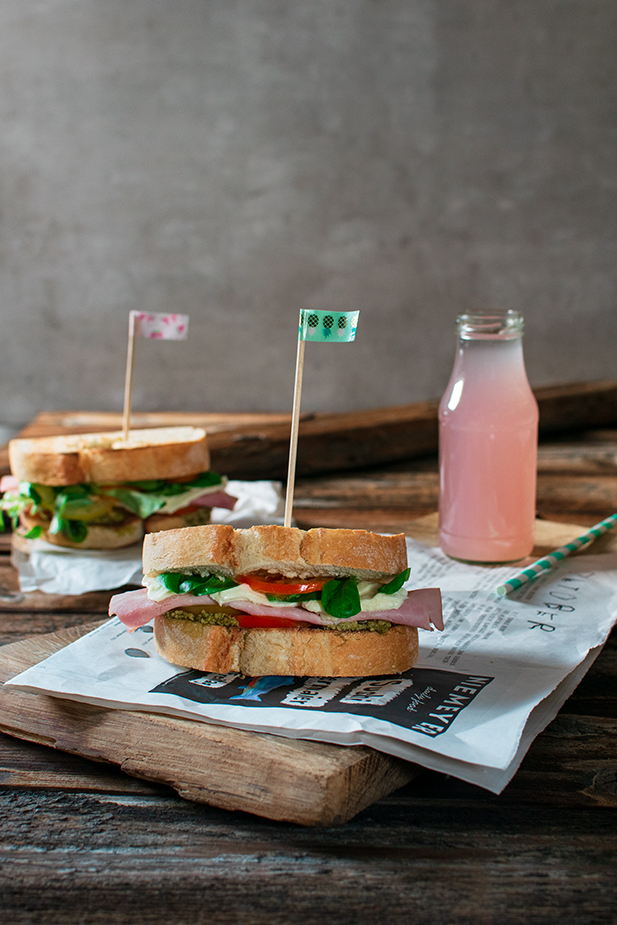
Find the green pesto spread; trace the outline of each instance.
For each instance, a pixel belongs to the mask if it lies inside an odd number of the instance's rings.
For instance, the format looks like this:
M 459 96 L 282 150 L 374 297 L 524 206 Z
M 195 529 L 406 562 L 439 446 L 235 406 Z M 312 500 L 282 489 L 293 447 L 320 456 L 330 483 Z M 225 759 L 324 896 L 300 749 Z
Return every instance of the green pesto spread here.
M 239 623 L 233 615 L 225 613 L 202 610 L 197 613 L 179 609 L 165 613 L 165 616 L 175 619 L 182 619 L 194 622 L 199 622 L 208 625 L 219 625 L 233 627 L 239 626 Z
M 197 613 L 181 609 L 176 609 L 165 614 L 165 616 L 174 619 L 182 619 L 209 625 L 219 625 L 231 627 L 240 626 L 237 620 L 232 614 L 202 610 Z M 300 626 L 309 627 L 313 629 L 340 632 L 351 631 L 356 632 L 361 631 L 376 632 L 383 635 L 388 632 L 392 625 L 389 621 L 381 620 L 347 622 L 331 626 L 320 626 L 306 622 L 298 621 Z

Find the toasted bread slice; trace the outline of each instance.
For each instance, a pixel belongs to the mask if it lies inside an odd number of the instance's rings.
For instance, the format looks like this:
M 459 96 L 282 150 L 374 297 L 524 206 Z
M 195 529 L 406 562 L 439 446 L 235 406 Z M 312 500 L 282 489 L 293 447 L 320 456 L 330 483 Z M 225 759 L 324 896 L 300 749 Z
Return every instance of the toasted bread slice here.
M 122 432 L 54 436 L 37 438 L 17 438 L 9 442 L 9 458 L 12 474 L 20 480 L 51 486 L 60 486 L 84 483 L 109 483 L 161 479 L 179 479 L 189 477 L 209 469 L 210 461 L 205 430 L 187 426 L 144 429 L 130 431 L 128 441 L 124 442 Z
M 143 567 L 145 576 L 154 576 L 166 571 L 186 571 L 210 568 L 217 573 L 230 576 L 260 572 L 298 578 L 352 575 L 362 579 L 382 581 L 403 571 L 407 566 L 407 552 L 404 534 L 384 536 L 363 530 L 315 528 L 308 531 L 275 525 L 254 526 L 248 529 L 235 529 L 229 525 L 209 525 L 190 527 L 151 534 L 144 538 Z
M 155 644 L 160 655 L 174 664 L 202 671 L 221 673 L 235 672 L 252 677 L 272 675 L 287 676 L 349 677 L 398 674 L 414 666 L 418 656 L 418 633 L 414 626 L 393 625 L 385 634 L 366 631 L 334 631 L 303 625 L 287 629 L 257 628 L 246 629 L 206 624 L 161 615 L 155 618 Z

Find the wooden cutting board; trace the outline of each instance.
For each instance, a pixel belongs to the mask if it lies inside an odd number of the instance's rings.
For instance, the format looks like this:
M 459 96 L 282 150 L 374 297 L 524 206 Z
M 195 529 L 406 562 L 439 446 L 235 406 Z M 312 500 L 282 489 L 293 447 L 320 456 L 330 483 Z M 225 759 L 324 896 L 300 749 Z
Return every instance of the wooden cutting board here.
M 422 771 L 419 767 L 364 747 L 346 747 L 280 737 L 162 715 L 109 709 L 38 694 L 23 693 L 5 686 L 4 682 L 85 634 L 99 623 L 27 638 L 0 648 L 0 732 L 99 761 L 114 763 L 130 775 L 171 786 L 186 799 L 230 810 L 241 810 L 274 819 L 309 825 L 331 825 L 345 822 L 372 803 L 413 779 Z
M 372 803 L 412 780 L 422 770 L 417 766 L 364 747 L 346 747 L 280 737 L 160 715 L 103 708 L 47 696 L 20 692 L 5 686 L 4 682 L 59 650 L 103 621 L 43 635 L 32 636 L 0 648 L 0 732 L 92 759 L 115 764 L 132 776 L 170 785 L 185 799 L 306 825 L 329 825 L 345 822 Z M 576 525 L 537 521 L 534 557 L 575 537 L 581 528 Z M 430 515 L 415 521 L 408 533 L 431 546 L 437 542 L 437 515 Z M 616 540 L 611 535 L 601 538 L 592 550 Z

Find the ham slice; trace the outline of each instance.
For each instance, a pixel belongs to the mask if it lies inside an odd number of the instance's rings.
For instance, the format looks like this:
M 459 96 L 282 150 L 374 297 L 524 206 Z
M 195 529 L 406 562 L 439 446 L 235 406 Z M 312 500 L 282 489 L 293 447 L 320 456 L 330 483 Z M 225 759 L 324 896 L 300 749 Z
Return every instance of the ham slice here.
M 237 498 L 230 495 L 222 490 L 207 493 L 190 502 L 191 506 L 197 506 L 213 508 L 215 507 L 233 510 L 236 502 Z
M 5 475 L 0 478 L 0 492 L 15 491 L 19 490 L 19 480 L 15 476 L 11 475 Z
M 156 616 L 184 606 L 216 603 L 209 595 L 196 596 L 191 594 L 173 595 L 160 602 L 149 600 L 146 588 L 135 591 L 126 592 L 112 597 L 109 606 L 109 615 L 118 617 L 129 629 L 133 630 L 149 622 Z M 348 619 L 355 621 L 380 620 L 430 630 L 434 627 L 443 631 L 443 625 L 440 590 L 435 587 L 410 591 L 401 607 L 395 610 L 365 612 Z M 337 625 L 338 619 L 321 614 L 317 614 L 300 607 L 282 607 L 275 604 L 267 606 L 239 600 L 233 603 L 234 609 L 253 615 L 268 613 L 273 616 L 279 616 L 317 625 Z
M 435 626 L 438 630 L 443 630 L 441 595 L 439 588 L 429 588 L 410 591 L 399 609 L 363 612 L 347 619 L 349 622 L 375 620 L 386 620 L 392 623 L 418 627 L 430 630 Z M 315 613 L 300 607 L 277 607 L 274 603 L 266 608 L 251 601 L 234 600 L 233 607 L 238 610 L 255 615 L 263 614 L 266 610 L 269 615 L 289 618 L 322 626 L 334 626 L 345 623 L 346 619 L 335 618 L 321 613 Z
M 149 622 L 156 616 L 179 607 L 200 604 L 215 604 L 214 600 L 207 595 L 196 596 L 192 594 L 173 595 L 160 602 L 149 599 L 147 595 L 147 589 L 143 588 L 135 591 L 124 592 L 111 598 L 109 606 L 109 616 L 117 616 L 131 631 Z

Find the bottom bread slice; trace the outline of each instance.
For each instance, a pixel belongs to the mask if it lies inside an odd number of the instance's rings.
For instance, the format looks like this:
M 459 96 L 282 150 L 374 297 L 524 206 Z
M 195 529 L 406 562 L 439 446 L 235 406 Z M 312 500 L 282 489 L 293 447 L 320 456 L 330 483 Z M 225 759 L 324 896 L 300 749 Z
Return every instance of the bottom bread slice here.
M 205 624 L 160 615 L 155 618 L 155 644 L 160 655 L 174 664 L 197 670 L 220 673 L 234 672 L 253 677 L 269 675 L 301 676 L 352 677 L 398 674 L 414 666 L 418 655 L 418 633 L 415 627 L 394 625 L 384 634 L 367 631 L 333 631 L 305 626 L 281 629 L 267 628 L 244 628 Z

